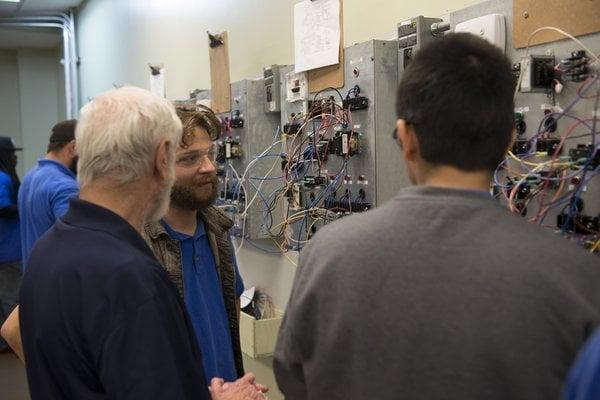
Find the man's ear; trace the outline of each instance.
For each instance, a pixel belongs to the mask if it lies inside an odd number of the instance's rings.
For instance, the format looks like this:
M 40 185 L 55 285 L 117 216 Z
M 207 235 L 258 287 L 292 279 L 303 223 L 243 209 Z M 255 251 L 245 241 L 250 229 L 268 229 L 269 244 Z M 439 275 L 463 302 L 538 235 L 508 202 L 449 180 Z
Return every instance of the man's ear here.
M 157 148 L 155 156 L 155 173 L 162 178 L 165 179 L 169 176 L 169 172 L 171 167 L 171 164 L 174 163 L 174 154 L 172 150 L 172 143 L 167 139 L 162 139 Z
M 72 140 L 67 144 L 68 152 L 69 156 L 73 158 L 73 157 L 77 156 L 76 141 L 77 140 Z
M 398 119 L 396 125 L 397 138 L 396 139 L 407 161 L 414 162 L 419 154 L 419 148 L 415 130 L 413 125 L 409 124 L 403 119 Z

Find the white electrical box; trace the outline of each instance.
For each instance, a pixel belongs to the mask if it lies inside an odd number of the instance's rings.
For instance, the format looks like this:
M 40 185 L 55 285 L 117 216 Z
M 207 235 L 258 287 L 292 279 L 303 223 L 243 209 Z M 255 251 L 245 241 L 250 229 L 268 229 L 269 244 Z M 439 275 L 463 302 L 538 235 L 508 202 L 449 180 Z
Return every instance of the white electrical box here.
M 457 24 L 454 30 L 456 32 L 468 32 L 481 37 L 487 40 L 498 47 L 504 52 L 506 44 L 506 34 L 505 17 L 501 14 L 491 14 L 473 19 Z

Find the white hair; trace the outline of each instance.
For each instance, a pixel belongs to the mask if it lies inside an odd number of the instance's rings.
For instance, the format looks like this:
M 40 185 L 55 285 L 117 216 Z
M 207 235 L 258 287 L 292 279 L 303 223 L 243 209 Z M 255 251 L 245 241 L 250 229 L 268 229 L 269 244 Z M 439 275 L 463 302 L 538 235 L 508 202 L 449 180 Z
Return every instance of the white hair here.
M 82 108 L 76 129 L 76 144 L 79 157 L 77 178 L 82 188 L 99 178 L 108 176 L 118 185 L 125 185 L 147 176 L 151 173 L 157 148 L 162 140 L 167 139 L 171 144 L 171 160 L 174 160 L 174 153 L 181 139 L 182 125 L 173 106 L 169 101 L 140 88 L 132 87 L 114 89 L 95 97 L 91 102 Z

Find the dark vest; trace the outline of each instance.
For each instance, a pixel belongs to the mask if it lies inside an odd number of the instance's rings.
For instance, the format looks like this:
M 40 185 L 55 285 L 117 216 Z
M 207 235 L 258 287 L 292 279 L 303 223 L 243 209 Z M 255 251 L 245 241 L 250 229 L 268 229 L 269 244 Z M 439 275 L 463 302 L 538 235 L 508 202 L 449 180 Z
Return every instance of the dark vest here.
M 233 226 L 233 222 L 218 208 L 212 206 L 204 210 L 198 212 L 205 225 L 206 231 L 215 261 L 223 295 L 224 302 L 228 318 L 234 355 L 234 360 L 238 377 L 242 377 L 244 372 L 239 333 L 239 323 L 235 284 L 236 276 L 233 263 L 228 231 Z M 179 242 L 170 238 L 163 226 L 158 222 L 145 224 L 142 235 L 177 288 L 183 300 L 184 297 L 184 288 L 182 274 L 181 251 Z

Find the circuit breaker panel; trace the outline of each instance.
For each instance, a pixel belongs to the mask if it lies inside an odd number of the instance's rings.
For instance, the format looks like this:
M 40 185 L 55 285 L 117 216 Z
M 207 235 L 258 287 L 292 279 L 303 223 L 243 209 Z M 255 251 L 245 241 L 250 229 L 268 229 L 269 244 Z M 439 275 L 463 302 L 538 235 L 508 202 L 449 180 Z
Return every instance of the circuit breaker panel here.
M 285 145 L 285 158 L 282 164 L 283 185 L 279 193 L 279 198 L 283 203 L 283 219 L 272 226 L 272 235 L 285 235 L 287 248 L 300 249 L 322 224 L 352 213 L 367 211 L 391 198 L 400 188 L 408 183 L 401 162 L 400 152 L 392 136 L 396 118 L 394 108 L 397 83 L 397 46 L 395 41 L 372 40 L 345 48 L 345 87 L 338 89 L 329 88 L 317 93 L 309 93 L 304 96 L 294 96 L 307 89 L 302 87 L 302 78 L 293 73 L 293 66 L 281 67 L 281 123 Z
M 507 157 L 495 171 L 492 191 L 494 196 L 512 211 L 521 215 L 528 221 L 555 232 L 559 232 L 587 248 L 590 252 L 600 254 L 600 151 L 599 142 L 600 121 L 599 117 L 600 85 L 598 75 L 600 71 L 600 62 L 594 62 L 594 56 L 600 54 L 600 33 L 577 37 L 590 51 L 584 49 L 572 40 L 565 40 L 533 46 L 527 49 L 516 50 L 512 44 L 513 28 L 513 6 L 511 0 L 491 0 L 450 14 L 451 26 L 485 15 L 496 14 L 504 15 L 506 23 L 506 55 L 512 60 L 515 79 L 515 122 L 516 140 Z
M 439 18 L 427 18 L 422 16 L 418 16 L 402 22 L 398 24 L 397 28 L 398 36 L 398 68 L 400 80 L 403 72 L 409 64 L 416 52 L 422 47 L 434 40 L 443 36 L 443 32 L 449 29 L 449 25 Z
M 272 145 L 278 138 L 279 113 L 265 112 L 265 92 L 263 79 L 256 80 L 242 80 L 231 84 L 231 112 L 216 115 L 222 123 L 221 136 L 217 142 L 218 152 L 218 172 L 220 184 L 220 192 L 217 204 L 228 213 L 235 224 L 233 231 L 234 235 L 257 239 L 268 237 L 262 227 L 264 213 L 261 199 L 262 193 L 274 189 L 277 181 L 268 177 L 274 161 L 280 166 L 279 155 L 274 156 L 269 150 L 262 157 L 256 158 Z M 271 171 L 280 172 L 274 167 Z M 279 151 L 279 147 L 273 151 Z

